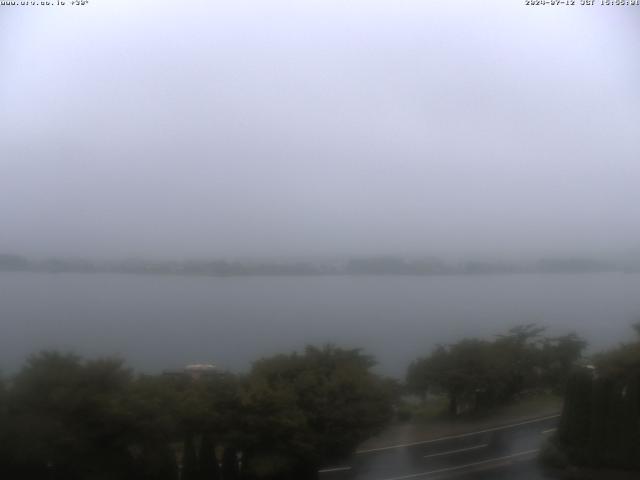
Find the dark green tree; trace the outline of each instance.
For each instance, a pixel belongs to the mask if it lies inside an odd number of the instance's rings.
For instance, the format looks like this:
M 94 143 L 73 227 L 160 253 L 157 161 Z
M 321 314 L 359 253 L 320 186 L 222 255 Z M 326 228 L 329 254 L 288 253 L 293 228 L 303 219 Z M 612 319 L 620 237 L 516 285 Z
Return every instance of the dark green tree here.
M 196 450 L 194 442 L 194 434 L 188 433 L 185 437 L 183 445 L 182 468 L 181 480 L 198 480 L 198 463 L 196 454 Z
M 127 416 L 125 391 L 131 378 L 129 371 L 123 368 L 121 362 L 109 359 L 83 362 L 77 356 L 46 352 L 33 357 L 14 379 L 8 405 L 12 422 L 15 468 L 26 467 L 26 471 L 45 470 L 48 476 L 84 479 L 132 478 L 134 460 L 128 448 L 132 436 Z
M 219 467 L 215 452 L 215 443 L 210 434 L 204 434 L 202 438 L 198 455 L 199 474 L 198 476 L 199 480 L 218 480 L 220 477 Z
M 589 368 L 576 369 L 567 382 L 565 401 L 556 442 L 560 448 L 574 464 L 591 466 L 640 470 L 640 337 L 634 341 L 595 356 L 594 365 Z
M 542 337 L 543 328 L 530 324 L 514 328 L 492 340 L 466 339 L 447 346 L 439 346 L 428 356 L 414 361 L 408 369 L 406 380 L 409 391 L 423 395 L 428 391 L 446 394 L 449 400 L 449 413 L 453 415 L 485 409 L 512 400 L 525 391 L 540 388 L 561 388 L 571 367 L 580 357 L 586 343 L 574 334 L 553 338 Z
M 265 463 L 265 457 L 270 457 L 284 469 L 298 471 L 298 478 L 305 478 L 322 463 L 336 461 L 350 454 L 359 443 L 379 431 L 391 417 L 393 394 L 389 383 L 371 372 L 374 360 L 357 350 L 345 350 L 330 345 L 322 348 L 308 347 L 303 354 L 278 355 L 255 363 L 247 382 L 250 402 L 244 405 L 255 410 L 247 417 L 256 421 L 268 442 L 260 441 L 250 449 L 247 466 Z M 274 430 L 264 429 L 265 418 L 280 419 Z M 256 418 L 255 409 L 271 411 L 270 415 Z M 267 456 L 259 445 L 269 446 L 271 450 Z
M 557 337 L 545 338 L 542 345 L 540 366 L 541 365 L 543 369 L 543 384 L 551 388 L 558 393 L 563 393 L 565 389 L 568 377 L 577 361 L 581 358 L 587 343 L 575 333 L 571 333 L 566 335 Z
M 238 466 L 238 457 L 237 459 L 238 450 L 231 446 L 227 446 L 224 450 L 222 462 L 222 467 L 221 472 L 223 480 L 237 480 L 240 478 L 240 474 Z

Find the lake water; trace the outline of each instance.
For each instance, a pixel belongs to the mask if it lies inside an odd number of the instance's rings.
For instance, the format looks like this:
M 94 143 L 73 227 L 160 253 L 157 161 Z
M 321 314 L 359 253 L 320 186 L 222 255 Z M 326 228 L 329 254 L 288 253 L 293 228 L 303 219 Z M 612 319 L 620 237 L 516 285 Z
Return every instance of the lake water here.
M 401 376 L 411 359 L 429 352 L 435 344 L 451 342 L 466 336 L 491 336 L 517 324 L 535 322 L 549 326 L 552 333 L 563 333 L 574 330 L 589 341 L 593 349 L 608 347 L 631 337 L 630 324 L 640 316 L 640 275 L 624 274 L 488 275 L 412 277 L 408 276 L 238 277 L 227 278 L 131 275 L 0 273 L 0 369 L 9 374 L 21 365 L 27 355 L 43 348 L 70 349 L 83 355 L 118 355 L 138 370 L 154 372 L 195 362 L 214 363 L 235 371 L 247 369 L 252 361 L 262 356 L 302 348 L 305 344 L 330 342 L 346 347 L 360 347 L 378 359 L 380 372 Z

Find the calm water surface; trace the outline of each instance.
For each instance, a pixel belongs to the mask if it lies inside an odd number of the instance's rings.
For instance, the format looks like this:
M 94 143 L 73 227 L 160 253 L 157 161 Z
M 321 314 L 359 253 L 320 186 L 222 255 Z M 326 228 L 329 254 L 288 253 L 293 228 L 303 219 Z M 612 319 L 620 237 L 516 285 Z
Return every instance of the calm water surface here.
M 496 334 L 518 323 L 539 322 L 559 334 L 573 329 L 588 339 L 594 349 L 611 346 L 630 337 L 630 324 L 640 316 L 640 275 L 621 274 L 495 275 L 413 277 L 397 276 L 277 277 L 228 278 L 120 275 L 0 273 L 0 369 L 10 373 L 20 366 L 28 354 L 43 348 L 69 349 L 84 355 L 119 355 L 136 369 L 154 372 L 195 362 L 210 362 L 235 370 L 245 369 L 260 356 L 300 348 L 309 343 L 333 342 L 342 346 L 361 347 L 378 358 L 380 372 L 401 376 L 410 360 L 429 351 L 435 344 L 450 342 L 465 336 Z

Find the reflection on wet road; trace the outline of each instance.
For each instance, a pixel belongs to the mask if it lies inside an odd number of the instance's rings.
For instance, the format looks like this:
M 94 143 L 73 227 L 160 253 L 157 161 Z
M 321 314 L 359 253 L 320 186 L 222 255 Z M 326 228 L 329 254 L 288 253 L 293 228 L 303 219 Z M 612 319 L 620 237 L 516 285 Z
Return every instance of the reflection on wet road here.
M 319 480 L 402 480 L 442 478 L 454 477 L 465 479 L 495 479 L 538 480 L 544 477 L 535 461 L 539 449 L 546 435 L 552 432 L 558 420 L 558 415 L 551 416 L 427 441 L 415 442 L 359 451 L 346 464 L 327 467 L 319 472 Z

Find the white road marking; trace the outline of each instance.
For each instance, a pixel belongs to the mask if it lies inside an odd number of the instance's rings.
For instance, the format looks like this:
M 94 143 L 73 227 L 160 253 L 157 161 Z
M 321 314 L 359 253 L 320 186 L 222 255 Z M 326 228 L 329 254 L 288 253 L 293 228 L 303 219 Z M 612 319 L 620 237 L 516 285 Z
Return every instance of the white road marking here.
M 429 458 L 441 456 L 458 453 L 468 451 L 484 448 L 488 446 L 488 444 L 480 444 L 482 445 L 478 445 L 470 447 L 444 452 L 427 455 L 424 455 L 424 458 Z
M 318 470 L 318 473 L 330 473 L 334 472 L 347 471 L 351 469 L 351 467 L 349 466 L 339 466 L 341 467 L 325 468 L 327 469 Z
M 426 444 L 435 443 L 442 441 L 464 438 L 480 434 L 503 430 L 525 425 L 536 423 L 555 418 L 560 417 L 560 414 L 556 414 L 513 424 L 486 429 L 478 431 L 461 434 L 442 437 L 436 439 L 420 441 L 408 443 L 368 449 L 356 451 L 355 454 L 362 454 L 388 450 Z
M 466 468 L 488 464 L 489 463 L 502 461 L 539 452 L 538 448 L 533 450 L 529 450 L 506 456 L 485 460 L 468 464 L 445 468 L 413 474 L 412 474 L 384 479 L 385 480 L 403 480 L 443 473 L 453 471 L 461 470 Z
M 545 434 L 549 434 L 556 431 L 557 429 L 558 428 L 554 428 L 546 430 L 545 430 L 540 433 L 547 435 Z

